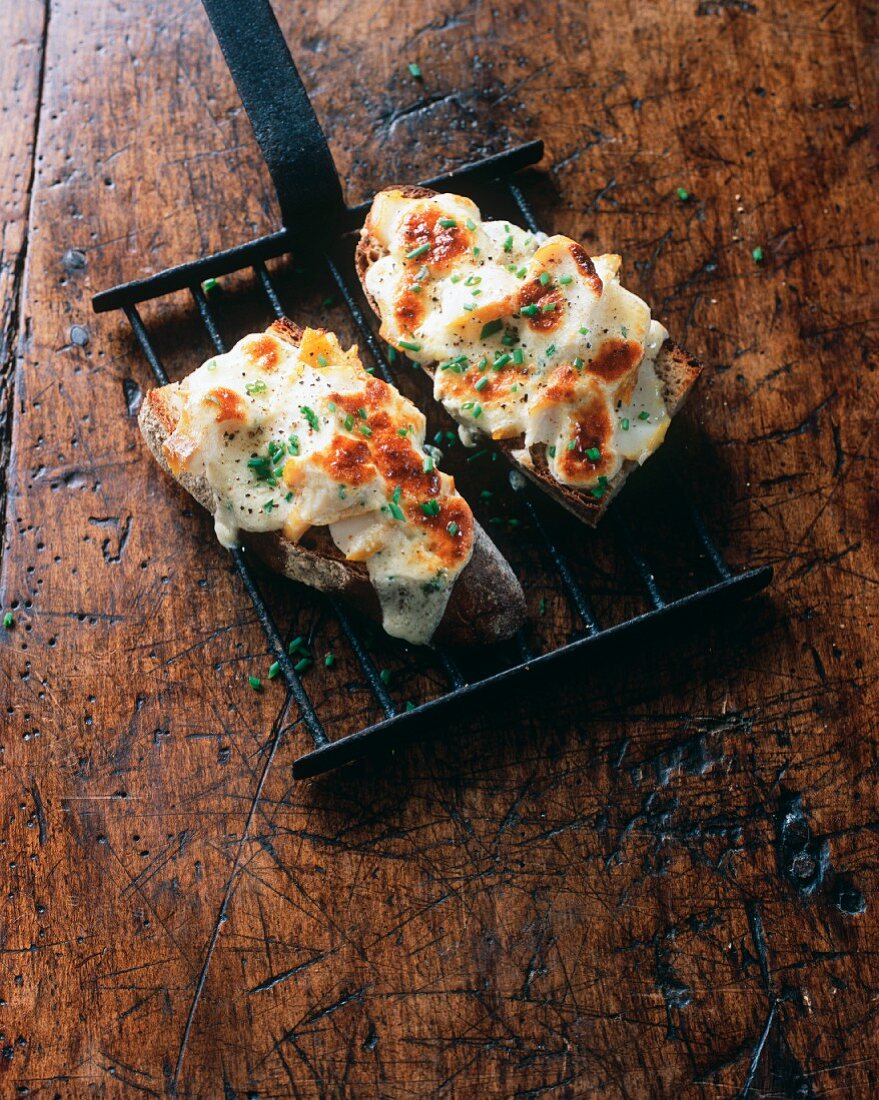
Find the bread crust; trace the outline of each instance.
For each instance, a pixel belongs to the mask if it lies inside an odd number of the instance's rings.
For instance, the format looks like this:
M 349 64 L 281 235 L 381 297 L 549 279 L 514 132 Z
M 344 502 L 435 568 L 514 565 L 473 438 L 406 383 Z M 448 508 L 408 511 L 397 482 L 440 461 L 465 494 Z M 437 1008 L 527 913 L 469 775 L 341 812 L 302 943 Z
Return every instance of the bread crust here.
M 608 482 L 604 495 L 598 500 L 588 492 L 559 482 L 552 476 L 547 462 L 544 444 L 531 449 L 533 466 L 529 467 L 518 461 L 512 454 L 524 446 L 524 435 L 512 440 L 494 441 L 496 445 L 512 464 L 550 496 L 587 525 L 596 526 L 630 474 L 639 464 L 633 460 L 624 460 L 620 470 Z M 660 350 L 654 365 L 657 376 L 662 386 L 662 397 L 671 418 L 680 410 L 703 369 L 699 361 L 669 339 Z M 384 255 L 384 250 L 378 241 L 363 228 L 355 253 L 355 267 L 365 295 L 376 316 L 381 317 L 377 303 L 367 289 L 366 277 L 370 267 Z M 381 189 L 400 192 L 407 198 L 424 198 L 436 195 L 437 191 L 414 185 L 392 186 Z M 426 373 L 433 379 L 436 364 L 421 364 Z
M 526 611 L 524 594 L 511 568 L 479 524 L 474 519 L 474 544 L 471 559 L 456 579 L 442 620 L 432 641 L 464 646 L 495 643 L 511 637 L 523 624 Z M 298 544 L 290 541 L 279 532 L 241 532 L 243 544 L 274 570 L 298 582 L 341 597 L 374 620 L 381 622 L 381 609 L 364 563 L 346 561 L 325 527 L 311 527 Z M 175 480 L 207 511 L 214 513 L 214 494 L 206 478 L 183 471 L 174 475 L 165 456 L 162 445 L 175 429 L 179 418 L 177 382 L 147 392 L 138 419 L 143 438 L 160 467 Z M 285 317 L 269 326 L 270 332 L 296 346 L 302 337 L 302 330 Z

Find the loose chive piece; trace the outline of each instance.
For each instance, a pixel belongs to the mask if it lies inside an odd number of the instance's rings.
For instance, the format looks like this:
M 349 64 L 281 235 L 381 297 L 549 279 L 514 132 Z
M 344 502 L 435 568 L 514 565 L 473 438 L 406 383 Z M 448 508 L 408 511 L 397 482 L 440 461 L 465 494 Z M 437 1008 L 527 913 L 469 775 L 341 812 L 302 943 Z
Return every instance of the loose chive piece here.
M 424 515 L 431 517 L 436 516 L 441 512 L 441 506 L 437 500 L 432 499 L 421 503 L 420 507 Z
M 288 448 L 291 455 L 298 456 L 300 452 L 300 445 L 298 436 L 294 435 L 290 435 L 288 438 Z
M 576 357 L 574 360 L 574 366 L 577 370 L 581 370 L 584 365 L 584 360 L 580 357 Z
M 521 314 L 529 317 L 534 315 L 538 312 L 538 308 L 537 304 L 530 304 L 521 308 L 520 311 Z
M 419 246 L 418 246 L 405 254 L 405 259 L 414 259 L 420 257 L 430 250 L 431 244 L 427 242 Z
M 435 466 L 434 460 L 431 455 L 426 455 L 423 461 L 423 473 L 429 473 L 433 471 Z
M 13 613 L 11 611 L 7 611 L 4 615 L 2 620 L 4 628 L 8 630 L 13 628 L 15 621 Z
M 569 285 L 573 281 L 573 277 L 569 275 L 563 275 L 558 280 L 561 285 Z
M 480 339 L 484 340 L 495 334 L 503 329 L 503 323 L 501 319 L 495 319 L 485 324 L 482 329 L 480 335 Z
M 478 418 L 482 416 L 483 410 L 481 404 L 476 404 L 473 410 L 473 418 Z
M 585 326 L 581 326 L 579 329 L 579 333 L 584 336 L 589 334 L 591 330 Z
M 472 219 L 468 218 L 465 224 L 468 230 L 473 231 L 476 229 L 476 223 Z
M 593 498 L 597 499 L 601 499 L 605 494 L 606 489 L 602 486 L 598 486 L 590 489 L 590 494 Z
M 332 295 L 327 295 L 322 301 L 322 306 L 326 308 L 331 307 L 335 302 L 335 297 Z
M 483 376 L 475 385 L 475 390 L 480 392 L 485 389 L 488 384 L 489 380 L 487 376 Z
M 539 282 L 544 286 L 548 285 L 550 279 L 550 275 L 546 272 L 542 272 L 539 277 Z
M 547 302 L 541 304 L 540 308 L 542 312 L 554 312 L 557 308 L 557 303 L 553 302 Z
M 554 458 L 556 455 L 556 448 L 555 444 L 548 447 L 548 453 L 551 458 Z
M 475 246 L 472 248 L 472 252 L 473 256 L 478 258 L 481 253 L 481 249 L 479 247 Z
M 352 415 L 348 414 L 345 418 L 343 424 L 344 424 L 344 428 L 348 431 L 352 430 L 354 424 L 354 420 Z
M 251 383 L 247 383 L 245 386 L 245 390 L 248 395 L 252 395 L 266 392 L 268 387 L 265 382 L 261 380 L 258 380 Z
M 270 680 L 275 679 L 278 675 L 280 671 L 280 664 L 276 659 L 269 667 L 268 672 L 268 676 Z
M 513 237 L 511 233 L 503 240 L 503 248 L 504 252 L 509 253 L 512 251 L 513 243 Z
M 322 367 L 327 367 L 327 358 L 322 354 L 318 354 L 317 359 L 318 365 Z
M 645 421 L 649 419 L 649 413 L 646 411 L 641 411 L 638 415 L 638 420 Z
M 258 692 L 262 690 L 262 682 L 261 678 L 254 676 L 249 676 L 248 681 L 250 686 L 254 691 Z
M 546 598 L 541 598 L 539 602 L 539 615 L 544 616 L 546 612 Z
M 415 352 L 421 351 L 421 344 L 410 341 L 399 340 L 399 346 L 407 350 Z
M 586 456 L 592 463 L 598 462 L 601 458 L 601 453 L 599 449 L 595 447 L 587 449 Z
M 392 501 L 388 503 L 388 510 L 394 519 L 400 521 L 405 521 L 405 516 L 402 510 L 396 502 Z
M 458 524 L 453 521 L 448 524 L 446 529 L 450 535 L 454 537 L 458 534 L 459 530 Z
M 416 80 L 422 80 L 423 78 L 421 67 L 416 63 L 413 62 L 408 64 L 408 70 L 411 76 Z
M 405 711 L 408 713 L 414 711 L 416 708 L 415 704 L 408 700 L 405 704 Z
M 523 352 L 521 348 L 516 348 L 513 352 L 513 360 L 516 365 L 523 365 L 524 356 Z
M 300 411 L 312 429 L 317 430 L 319 426 L 319 421 L 317 416 L 313 410 L 308 406 L 301 406 Z
M 313 663 L 309 657 L 302 657 L 294 666 L 294 671 L 298 673 L 306 671 Z
M 686 202 L 689 200 L 690 196 L 689 192 L 683 187 L 677 187 L 676 193 L 681 202 Z
M 274 499 L 268 499 L 263 506 L 263 511 L 267 513 L 271 513 L 274 508 L 275 504 Z
M 397 355 L 396 349 L 392 346 L 388 344 L 387 351 L 387 355 L 389 363 L 394 363 L 396 359 Z
M 392 678 L 392 670 L 385 668 L 380 671 L 379 676 L 383 684 L 387 686 L 390 682 Z
M 455 218 L 448 217 L 446 218 L 441 218 L 437 221 L 439 225 L 444 228 L 453 228 L 457 227 L 457 222 Z
M 330 668 L 335 664 L 336 660 L 336 656 L 332 653 L 328 653 L 325 657 L 324 662 L 325 667 Z
M 512 357 L 508 352 L 495 359 L 494 363 L 492 364 L 493 370 L 498 371 L 502 369 L 510 362 Z
M 621 421 L 621 429 L 624 431 L 628 431 L 630 427 L 630 422 L 628 418 L 623 418 Z
M 752 251 L 752 257 L 755 262 L 759 263 L 763 261 L 764 257 L 764 252 L 761 246 L 756 246 Z
M 364 437 L 371 437 L 373 433 L 371 428 L 364 424 L 359 425 L 359 429 L 361 433 Z
M 209 294 L 215 291 L 219 286 L 219 281 L 215 278 L 212 277 L 205 280 L 202 284 L 202 289 L 205 294 Z

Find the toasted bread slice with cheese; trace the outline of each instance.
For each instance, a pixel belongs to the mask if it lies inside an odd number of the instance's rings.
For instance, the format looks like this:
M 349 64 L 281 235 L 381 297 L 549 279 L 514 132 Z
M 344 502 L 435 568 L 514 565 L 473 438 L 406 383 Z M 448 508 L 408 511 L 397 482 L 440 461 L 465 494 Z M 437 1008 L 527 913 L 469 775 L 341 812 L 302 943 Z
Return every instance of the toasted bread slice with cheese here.
M 467 230 L 476 230 L 479 217 L 478 209 L 469 201 L 456 196 L 439 196 L 436 192 L 426 188 L 405 185 L 387 188 L 377 196 L 373 211 L 383 194 L 393 196 L 394 201 L 448 198 L 459 201 L 458 215 L 440 220 L 438 225 L 450 227 L 442 239 L 434 223 L 423 217 L 415 235 L 410 232 L 409 241 L 417 246 L 404 255 L 410 263 L 410 275 L 413 279 L 409 287 L 418 297 L 410 295 L 407 302 L 400 301 L 398 309 L 384 311 L 369 287 L 369 275 L 374 265 L 389 255 L 389 248 L 377 238 L 370 216 L 362 230 L 355 257 L 356 268 L 367 299 L 382 322 L 382 336 L 405 354 L 418 359 L 422 367 L 435 381 L 440 362 L 430 360 L 423 355 L 413 355 L 411 349 L 418 346 L 412 338 L 400 342 L 401 318 L 418 318 L 426 300 L 436 301 L 436 286 L 456 270 L 455 264 L 460 261 L 472 274 L 463 285 L 478 284 L 482 280 L 475 275 L 474 260 L 469 260 L 469 249 L 465 251 L 451 236 L 457 233 L 466 236 L 460 223 L 461 211 L 473 210 L 472 218 L 467 218 Z M 551 496 L 580 519 L 593 527 L 597 524 L 631 472 L 661 443 L 669 419 L 677 413 L 687 398 L 702 369 L 699 362 L 669 339 L 665 339 L 656 349 L 650 365 L 656 379 L 650 378 L 657 397 L 661 395 L 663 422 L 645 453 L 633 458 L 620 455 L 611 476 L 598 478 L 592 486 L 565 483 L 565 479 L 554 476 L 549 459 L 555 457 L 556 447 L 549 448 L 545 442 L 531 442 L 527 447 L 525 435 L 521 432 L 511 433 L 509 428 L 493 434 L 497 445 L 510 461 Z M 486 296 L 476 298 L 486 289 L 484 285 L 472 291 L 474 298 L 462 308 L 473 311 L 470 315 L 464 314 L 454 323 L 459 333 L 478 333 L 481 320 L 490 320 L 500 329 L 501 302 L 492 314 L 492 304 L 486 301 Z M 553 246 L 567 264 L 556 270 L 573 270 L 575 276 L 565 275 L 561 278 L 569 285 L 577 275 L 577 267 L 585 274 L 584 282 L 596 284 L 600 297 L 602 283 L 596 272 L 594 264 L 580 247 L 573 242 L 567 242 L 576 261 L 576 267 L 572 268 L 570 258 L 559 253 L 560 242 L 566 242 L 566 238 L 551 238 L 547 247 Z M 616 285 L 616 270 L 619 264 L 619 257 L 602 257 L 615 284 L 614 290 L 636 303 L 649 320 L 649 313 L 643 303 Z M 462 416 L 460 408 L 440 398 L 452 415 L 470 431 L 478 433 L 483 424 Z M 507 312 L 520 319 L 522 296 L 507 298 Z M 630 398 L 639 367 L 637 361 L 633 359 L 626 395 Z M 504 249 L 512 252 L 513 234 L 522 232 L 506 224 L 504 228 L 510 235 L 504 240 Z M 430 270 L 426 262 L 419 273 L 414 271 L 418 265 L 430 260 L 435 253 L 439 253 L 436 272 Z M 536 304 L 544 290 L 535 281 L 531 297 Z M 533 317 L 533 311 L 543 307 L 534 304 L 527 307 L 532 313 L 528 320 L 542 321 L 542 314 Z M 559 307 L 565 308 L 563 298 L 564 287 L 558 287 Z M 553 311 L 558 307 L 547 299 L 546 308 Z M 476 328 L 467 328 L 471 317 L 476 321 Z M 587 455 L 597 449 L 583 445 Z M 525 266 L 515 273 L 524 278 Z M 629 335 L 624 326 L 620 331 L 625 339 Z M 457 346 L 466 350 L 467 346 L 461 339 Z M 609 413 L 619 412 L 620 401 Z M 460 293 L 461 275 L 451 281 L 458 283 Z M 517 265 L 512 263 L 506 270 L 511 272 Z M 660 326 L 655 326 L 662 335 L 667 335 Z M 477 356 L 485 350 L 484 346 L 475 352 Z M 623 419 L 623 425 L 628 432 L 628 421 Z M 641 418 L 649 420 L 648 414 L 641 413 Z M 625 340 L 617 340 L 618 344 L 625 346 Z M 540 283 L 547 277 L 541 273 Z M 582 360 L 574 360 L 582 368 Z M 492 377 L 489 369 L 485 377 Z M 573 446 L 573 441 L 568 441 L 568 447 Z M 475 402 L 470 400 L 471 409 Z M 634 423 L 633 428 L 642 426 Z M 513 277 L 506 275 L 508 281 Z
M 431 641 L 460 645 L 491 644 L 508 638 L 518 630 L 525 618 L 525 599 L 520 585 L 505 559 L 474 519 L 471 557 L 454 581 L 445 609 Z M 339 596 L 372 618 L 382 621 L 382 608 L 363 560 L 348 560 L 336 545 L 327 526 L 312 525 L 295 541 L 281 530 L 239 531 L 242 543 L 276 571 L 303 584 Z M 180 383 L 173 383 L 147 393 L 138 420 L 145 441 L 159 465 L 213 515 L 217 505 L 217 494 L 204 473 L 192 472 L 169 460 L 168 442 L 179 427 L 181 416 Z M 266 332 L 294 347 L 299 347 L 304 332 L 287 319 L 273 323 Z

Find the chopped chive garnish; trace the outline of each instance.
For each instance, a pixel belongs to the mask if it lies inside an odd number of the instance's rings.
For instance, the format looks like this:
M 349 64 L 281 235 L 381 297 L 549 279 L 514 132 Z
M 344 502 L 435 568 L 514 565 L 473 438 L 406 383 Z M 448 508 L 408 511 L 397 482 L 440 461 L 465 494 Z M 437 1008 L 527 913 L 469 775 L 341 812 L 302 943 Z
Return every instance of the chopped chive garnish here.
M 397 357 L 397 353 L 396 349 L 392 346 L 388 344 L 387 351 L 387 355 L 389 363 L 394 363 Z
M 325 667 L 330 668 L 335 664 L 336 660 L 336 656 L 332 653 L 327 653 L 325 657 L 324 662 Z
M 212 277 L 205 280 L 202 284 L 202 289 L 205 294 L 209 294 L 217 289 L 219 285 L 218 280 Z
M 429 517 L 433 517 L 439 515 L 441 510 L 441 505 L 437 500 L 432 499 L 421 503 L 420 507 L 423 514 Z
M 338 485 L 338 495 L 340 500 L 345 500 L 347 496 L 347 487 L 343 484 Z
M 245 390 L 248 395 L 260 394 L 266 392 L 268 387 L 265 382 L 261 380 L 258 380 L 251 383 L 247 383 L 245 386 Z
M 495 334 L 503 329 L 503 323 L 501 319 L 495 319 L 485 324 L 482 329 L 480 335 L 480 339 L 484 340 Z
M 291 502 L 293 500 L 294 494 L 291 490 L 285 494 L 285 498 L 284 498 L 287 503 Z
M 336 402 L 329 402 L 328 405 L 328 410 L 331 412 L 335 412 L 337 407 L 335 403 Z
M 310 668 L 313 662 L 309 657 L 302 657 L 294 666 L 294 672 L 301 673 Z
M 269 667 L 268 671 L 268 675 L 269 679 L 275 679 L 278 675 L 280 671 L 280 664 L 276 659 Z
M 579 333 L 582 335 L 587 335 L 590 333 L 590 329 L 584 325 L 579 328 Z
M 493 497 L 493 491 L 485 489 L 487 490 L 481 490 L 480 495 L 481 499 L 488 501 Z
M 487 376 L 483 376 L 475 385 L 475 390 L 480 392 L 485 389 L 488 384 L 489 380 Z
M 408 713 L 414 711 L 416 708 L 415 704 L 408 700 L 405 704 L 405 711 Z
M 345 418 L 343 423 L 346 430 L 349 431 L 353 428 L 354 423 L 354 419 L 352 415 L 348 414 Z
M 474 246 L 472 250 L 472 253 L 474 257 L 479 257 L 481 253 L 481 249 L 479 248 L 480 247 Z
M 205 364 L 207 371 L 215 371 L 217 366 L 216 359 L 212 358 Z
M 15 621 L 13 613 L 11 611 L 7 611 L 3 617 L 3 627 L 8 630 L 13 628 Z
M 421 294 L 423 288 L 417 283 L 408 288 L 414 293 L 417 294 Z
M 395 504 L 399 504 L 401 496 L 402 487 L 399 485 L 397 485 L 394 490 L 391 499 Z
M 630 422 L 628 418 L 622 418 L 621 423 L 621 429 L 624 431 L 628 431 L 630 427 Z
M 306 651 L 306 640 L 304 636 L 296 636 L 288 645 L 288 654 L 292 657 L 298 650 Z
M 546 612 L 546 598 L 541 598 L 539 602 L 539 615 L 544 616 Z
M 301 406 L 300 411 L 312 429 L 316 431 L 319 426 L 319 421 L 317 416 L 311 408 L 307 406 Z
M 504 252 L 509 253 L 512 251 L 513 243 L 513 238 L 511 233 L 503 240 L 503 248 Z
M 520 267 L 515 273 L 517 278 L 521 279 L 525 277 L 527 273 L 527 269 L 524 267 Z
M 573 281 L 573 277 L 569 275 L 563 275 L 558 280 L 561 285 L 569 285 Z
M 390 682 L 392 678 L 392 670 L 385 668 L 380 671 L 379 676 L 383 684 L 387 686 Z
M 546 286 L 550 281 L 550 275 L 546 272 L 542 272 L 539 277 L 539 281 L 541 285 Z
M 689 192 L 683 187 L 678 187 L 676 191 L 678 197 L 682 202 L 686 202 L 689 200 L 690 196 Z
M 270 499 L 264 503 L 263 507 L 263 511 L 267 513 L 271 513 L 275 505 L 274 499 Z
M 546 356 L 551 357 L 555 354 L 557 350 L 554 344 L 550 344 L 546 349 Z
M 451 276 L 451 283 L 455 284 L 459 283 L 463 277 L 461 274 L 455 274 Z
M 523 352 L 521 348 L 516 348 L 513 352 L 513 360 L 516 365 L 522 365 L 524 358 Z
M 538 312 L 538 308 L 537 304 L 530 304 L 521 308 L 520 312 L 521 314 L 529 317 L 534 315 Z
M 555 458 L 556 454 L 556 449 L 555 445 L 548 446 L 548 453 L 551 458 Z
M 391 501 L 388 505 L 388 510 L 394 519 L 400 521 L 405 521 L 405 517 L 403 511 L 397 503 Z
M 586 456 L 592 463 L 598 462 L 601 458 L 601 453 L 599 449 L 595 447 L 593 447 L 586 450 Z
M 513 393 L 518 393 L 519 387 L 518 383 L 513 383 L 510 387 L 510 391 Z
M 335 297 L 332 295 L 327 295 L 322 301 L 322 307 L 331 307 L 335 301 Z
M 291 455 L 299 455 L 300 449 L 300 445 L 298 435 L 293 434 L 288 437 L 288 449 Z
M 433 471 L 435 467 L 435 463 L 433 457 L 430 455 L 426 455 L 423 461 L 423 473 L 429 473 Z
M 417 352 L 421 350 L 421 345 L 417 343 L 410 341 L 399 340 L 400 347 L 410 351 Z
M 464 303 L 463 307 L 466 311 L 471 312 L 476 309 L 476 302 L 469 302 L 471 303 Z
M 547 302 L 540 305 L 541 312 L 554 312 L 557 308 L 557 303 L 553 302 Z
M 580 357 L 576 357 L 574 360 L 574 365 L 577 370 L 581 370 L 584 365 L 584 360 Z
M 572 439 L 567 442 L 567 449 L 572 452 L 576 446 L 576 440 Z
M 598 486 L 590 489 L 590 494 L 593 498 L 600 499 L 605 495 L 605 488 L 602 486 Z
M 475 286 L 480 284 L 482 280 L 481 276 L 470 275 L 465 281 L 465 286 Z
M 483 456 L 487 453 L 486 449 L 480 449 L 471 455 L 467 457 L 467 462 L 472 462 L 478 459 Z
M 455 218 L 447 217 L 445 218 L 441 218 L 437 221 L 439 225 L 444 228 L 453 228 L 457 227 L 457 222 Z
M 511 361 L 512 357 L 509 353 L 506 353 L 498 357 L 497 357 L 492 365 L 495 371 L 501 370 L 505 366 Z
M 405 254 L 405 259 L 414 259 L 420 257 L 430 250 L 430 241 L 418 246 Z
M 473 410 L 473 414 L 474 418 L 478 418 L 482 416 L 483 410 L 481 404 L 476 404 Z
M 641 411 L 638 415 L 638 419 L 642 421 L 647 421 L 649 418 L 649 413 L 646 411 Z
M 763 261 L 764 257 L 764 252 L 761 246 L 756 246 L 752 251 L 752 257 L 755 262 L 759 263 Z
M 476 229 L 476 223 L 472 219 L 468 218 L 465 223 L 468 230 L 472 231 Z
M 622 327 L 621 325 L 621 333 L 624 339 L 628 339 L 628 327 L 623 325 Z
M 262 683 L 261 678 L 254 676 L 249 676 L 248 679 L 249 684 L 254 691 L 261 691 L 262 687 Z
M 402 437 L 406 437 L 408 433 L 408 428 L 404 427 L 397 430 L 397 434 Z
M 422 71 L 419 65 L 413 62 L 408 64 L 408 69 L 412 77 L 417 80 L 422 80 Z
M 359 429 L 361 433 L 364 437 L 371 437 L 373 433 L 371 428 L 364 424 L 359 425 Z
M 457 535 L 459 531 L 458 525 L 453 521 L 447 525 L 447 532 L 453 537 Z

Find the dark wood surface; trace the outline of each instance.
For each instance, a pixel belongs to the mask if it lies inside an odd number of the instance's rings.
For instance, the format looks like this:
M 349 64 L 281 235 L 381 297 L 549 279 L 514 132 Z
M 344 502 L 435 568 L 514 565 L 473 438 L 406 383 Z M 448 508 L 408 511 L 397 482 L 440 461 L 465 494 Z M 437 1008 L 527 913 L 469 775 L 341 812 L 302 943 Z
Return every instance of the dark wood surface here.
M 777 578 L 766 599 L 564 678 L 540 695 L 463 715 L 447 737 L 313 782 L 293 783 L 289 766 L 308 742 L 278 682 L 255 694 L 246 679 L 267 667 L 266 642 L 207 520 L 159 475 L 140 442 L 132 412 L 150 375 L 120 316 L 91 314 L 91 293 L 276 227 L 267 175 L 199 3 L 169 0 L 147 5 L 29 0 L 0 5 L 0 404 L 5 512 L 0 600 L 16 623 L 0 640 L 0 867 L 0 1093 L 4 1096 L 358 1097 L 465 1096 L 869 1096 L 878 1094 L 877 590 L 876 9 L 854 0 L 498 3 L 277 3 L 279 15 L 353 202 L 385 182 L 423 177 L 538 135 L 548 146 L 542 173 L 526 185 L 545 225 L 624 256 L 628 281 L 709 369 L 668 448 L 736 566 L 773 563 Z M 340 662 L 308 673 L 308 686 L 342 731 L 377 717 L 360 674 L 319 598 L 266 580 L 279 621 Z M 171 369 L 179 373 L 208 352 L 184 296 L 144 311 Z M 433 672 L 375 639 L 397 701 L 440 689 Z M 569 627 L 561 599 L 537 583 L 528 587 L 535 632 L 545 643 Z M 317 320 L 326 289 L 284 270 L 302 320 Z M 633 591 L 594 567 L 594 587 L 621 616 Z M 609 534 L 572 532 L 568 544 L 601 558 Z M 229 336 L 252 319 L 229 287 Z

